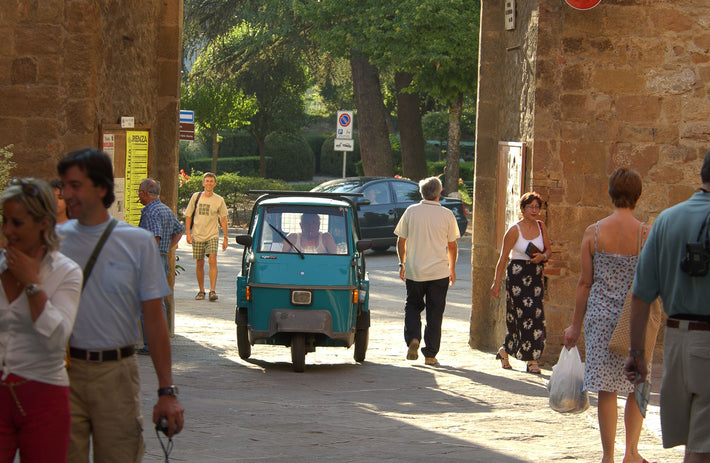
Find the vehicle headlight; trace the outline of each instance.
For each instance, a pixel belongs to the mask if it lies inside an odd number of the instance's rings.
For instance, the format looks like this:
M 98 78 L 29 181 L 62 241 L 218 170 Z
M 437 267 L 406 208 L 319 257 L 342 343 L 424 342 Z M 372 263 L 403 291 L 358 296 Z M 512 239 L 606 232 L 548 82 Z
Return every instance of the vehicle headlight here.
M 291 290 L 291 304 L 295 305 L 299 305 L 306 306 L 312 304 L 312 291 L 304 290 Z

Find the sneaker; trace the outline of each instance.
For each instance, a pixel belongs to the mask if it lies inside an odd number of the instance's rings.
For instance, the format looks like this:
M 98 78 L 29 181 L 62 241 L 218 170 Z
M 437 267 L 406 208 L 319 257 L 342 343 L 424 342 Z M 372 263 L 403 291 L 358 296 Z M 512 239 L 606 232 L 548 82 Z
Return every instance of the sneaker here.
M 425 357 L 425 364 L 428 365 L 435 366 L 433 365 L 438 365 L 438 362 L 436 358 L 434 357 Z
M 143 347 L 139 349 L 137 349 L 137 354 L 142 355 L 150 355 L 150 352 L 148 348 L 147 347 Z
M 406 357 L 409 360 L 414 360 L 418 359 L 419 340 L 415 338 L 416 339 L 412 339 L 408 345 L 408 349 Z
M 219 298 L 218 297 L 215 291 L 210 291 L 209 294 L 209 301 L 215 301 Z

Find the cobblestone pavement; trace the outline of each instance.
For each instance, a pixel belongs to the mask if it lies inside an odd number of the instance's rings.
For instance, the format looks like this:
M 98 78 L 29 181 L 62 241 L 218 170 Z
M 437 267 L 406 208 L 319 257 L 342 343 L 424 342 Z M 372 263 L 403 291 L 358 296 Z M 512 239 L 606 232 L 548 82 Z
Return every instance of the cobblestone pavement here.
M 176 314 L 173 347 L 173 374 L 186 410 L 186 429 L 174 439 L 171 462 L 341 461 L 356 462 L 552 462 L 556 461 L 599 462 L 601 453 L 596 416 L 596 395 L 590 395 L 591 408 L 579 415 L 561 415 L 549 409 L 546 385 L 551 371 L 546 367 L 540 376 L 525 373 L 525 363 L 512 360 L 513 370 L 501 370 L 493 352 L 474 351 L 467 346 L 470 302 L 470 237 L 461 238 L 456 284 L 450 289 L 443 330 L 444 334 L 438 367 L 424 366 L 423 359 L 406 361 L 402 330 L 404 287 L 396 272 L 396 256 L 392 248 L 386 254 L 367 253 L 367 264 L 371 282 L 372 324 L 366 362 L 354 363 L 352 349 L 320 348 L 306 357 L 306 373 L 292 372 L 289 351 L 286 347 L 256 345 L 248 362 L 237 355 L 234 318 L 236 279 L 241 259 L 241 246 L 232 245 L 219 255 L 218 302 L 194 301 L 197 289 L 190 246 L 183 240 L 177 253 L 185 272 L 178 275 L 175 290 Z M 149 357 L 139 357 L 145 420 L 146 461 L 165 461 L 150 420 L 157 384 Z M 641 438 L 640 451 L 649 461 L 682 462 L 682 450 L 662 448 L 658 420 L 658 395 L 656 391 Z M 619 401 L 616 461 L 623 459 L 623 400 Z

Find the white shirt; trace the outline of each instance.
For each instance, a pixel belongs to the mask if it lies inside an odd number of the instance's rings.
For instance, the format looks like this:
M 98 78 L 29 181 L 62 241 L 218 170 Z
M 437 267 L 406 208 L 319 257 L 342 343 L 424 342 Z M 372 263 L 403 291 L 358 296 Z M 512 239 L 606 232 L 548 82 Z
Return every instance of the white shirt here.
M 430 281 L 449 277 L 448 252 L 448 243 L 456 241 L 460 236 L 458 226 L 452 211 L 444 207 L 437 201 L 422 200 L 420 203 L 409 206 L 405 211 L 394 231 L 395 235 L 406 239 L 406 255 L 405 278 L 415 281 Z
M 163 266 L 153 234 L 143 229 L 119 221 L 104 244 L 84 288 L 70 343 L 75 348 L 95 350 L 111 349 L 134 344 L 139 336 L 139 317 L 142 310 L 142 302 L 161 298 L 170 294 Z M 109 221 L 95 226 L 83 226 L 76 220 L 70 220 L 62 225 L 60 232 L 63 237 L 61 248 L 63 253 L 84 268 L 98 241 Z
M 2 366 L 2 380 L 12 373 L 27 379 L 60 386 L 68 386 L 69 382 L 64 363 L 67 342 L 72 331 L 81 293 L 82 275 L 81 269 L 75 262 L 55 250 L 46 254 L 40 265 L 40 285 L 47 297 L 43 311 L 34 323 L 31 319 L 28 296 L 23 292 L 10 304 L 1 284 L 0 287 L 0 362 Z M 4 253 L 0 257 L 0 274 L 7 269 Z

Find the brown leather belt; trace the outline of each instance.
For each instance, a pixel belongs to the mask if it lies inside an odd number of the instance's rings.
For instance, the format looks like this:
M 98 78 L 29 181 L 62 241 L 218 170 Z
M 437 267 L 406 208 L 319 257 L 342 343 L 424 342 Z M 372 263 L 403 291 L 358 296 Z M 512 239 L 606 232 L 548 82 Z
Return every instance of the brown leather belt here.
M 87 350 L 70 347 L 69 352 L 71 358 L 79 359 L 93 362 L 114 361 L 131 356 L 136 352 L 134 346 L 130 345 L 119 348 L 104 350 Z
M 667 318 L 666 326 L 673 328 L 679 328 L 682 323 L 684 326 L 687 322 L 687 330 L 691 330 L 710 331 L 710 323 L 695 321 L 679 320 L 671 318 Z

